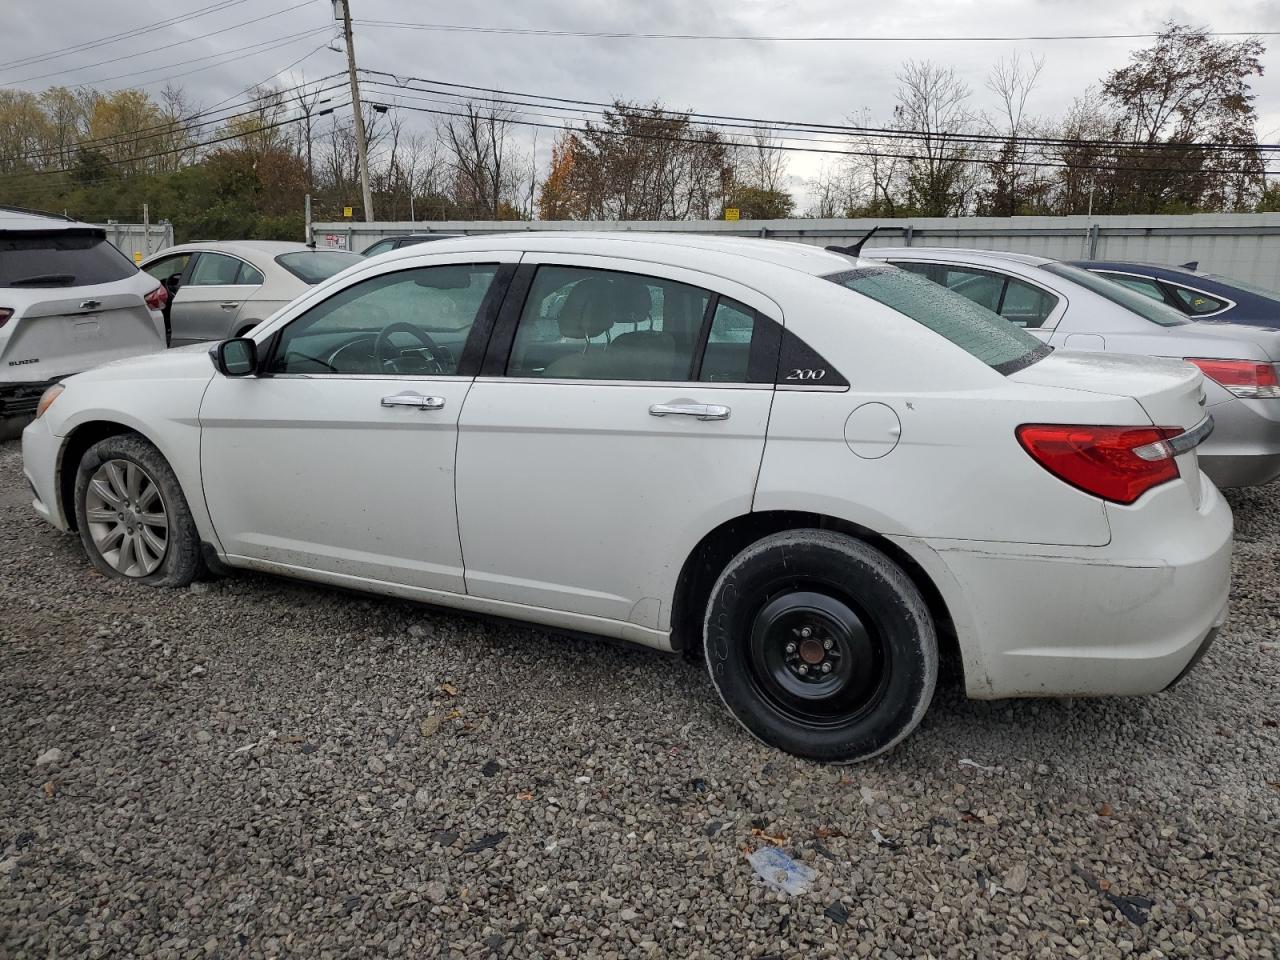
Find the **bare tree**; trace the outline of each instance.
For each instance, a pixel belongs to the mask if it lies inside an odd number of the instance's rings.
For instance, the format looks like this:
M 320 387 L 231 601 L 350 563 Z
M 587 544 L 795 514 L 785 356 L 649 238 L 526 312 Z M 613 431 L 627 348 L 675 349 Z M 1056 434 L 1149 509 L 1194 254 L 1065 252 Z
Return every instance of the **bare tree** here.
M 990 133 L 1003 139 L 995 156 L 987 165 L 988 183 L 979 203 L 982 213 L 999 216 L 1010 216 L 1024 212 L 1033 199 L 1043 196 L 1048 184 L 1037 176 L 1038 167 L 1031 160 L 1035 151 L 1028 148 L 1024 138 L 1034 133 L 1035 121 L 1027 114 L 1027 101 L 1037 84 L 1045 62 L 1043 57 L 1032 57 L 1025 63 L 1016 52 L 1010 58 L 997 61 L 986 82 L 986 88 L 996 96 L 999 112 L 996 118 L 984 116 L 984 124 Z
M 449 118 L 443 125 L 442 135 L 456 178 L 456 202 L 470 210 L 470 215 L 498 219 L 511 216 L 516 208 L 515 202 L 521 193 L 518 185 L 524 159 L 513 143 L 510 135 L 512 112 L 500 104 L 468 102 L 461 107 L 462 116 Z
M 913 133 L 907 172 L 908 202 L 913 209 L 924 216 L 952 216 L 965 212 L 978 177 L 971 160 L 971 148 L 957 135 L 971 132 L 976 120 L 969 106 L 971 91 L 951 67 L 943 67 L 927 61 L 908 61 L 898 75 L 899 87 L 896 96 L 895 119 L 900 129 Z

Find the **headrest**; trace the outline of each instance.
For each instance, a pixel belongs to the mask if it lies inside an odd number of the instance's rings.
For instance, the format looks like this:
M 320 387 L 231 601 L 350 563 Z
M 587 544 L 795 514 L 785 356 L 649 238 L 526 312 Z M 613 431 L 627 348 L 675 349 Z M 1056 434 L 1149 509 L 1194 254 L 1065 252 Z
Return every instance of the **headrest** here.
M 637 323 L 648 319 L 651 302 L 647 286 L 638 280 L 597 276 L 587 278 L 576 284 L 566 298 L 558 314 L 558 323 L 561 336 L 570 339 L 589 339 L 600 335 L 618 323 Z

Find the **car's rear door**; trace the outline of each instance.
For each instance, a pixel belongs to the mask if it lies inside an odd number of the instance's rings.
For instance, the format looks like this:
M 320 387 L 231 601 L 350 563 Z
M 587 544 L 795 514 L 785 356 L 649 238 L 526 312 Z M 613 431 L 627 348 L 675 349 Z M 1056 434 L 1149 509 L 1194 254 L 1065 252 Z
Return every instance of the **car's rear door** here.
M 466 401 L 459 426 L 457 496 L 468 593 L 482 598 L 578 614 L 596 631 L 632 636 L 617 624 L 634 624 L 655 639 L 670 626 L 670 604 L 681 565 L 701 537 L 720 523 L 750 510 L 763 450 L 773 393 L 781 312 L 772 301 L 736 283 L 683 269 L 611 258 L 527 253 L 495 330 L 485 364 Z
M 243 305 L 263 283 L 263 273 L 239 258 L 222 253 L 203 251 L 196 254 L 170 308 L 171 339 L 174 346 L 206 341 L 221 340 L 228 336 Z
M 454 469 L 458 417 L 517 255 L 472 254 L 382 265 L 303 309 L 280 329 L 258 335 L 266 355 L 261 375 L 238 379 L 214 377 L 201 406 L 203 491 L 223 550 L 246 565 L 302 574 L 319 571 L 333 581 L 368 586 L 383 584 L 462 594 L 464 589 L 454 494 Z

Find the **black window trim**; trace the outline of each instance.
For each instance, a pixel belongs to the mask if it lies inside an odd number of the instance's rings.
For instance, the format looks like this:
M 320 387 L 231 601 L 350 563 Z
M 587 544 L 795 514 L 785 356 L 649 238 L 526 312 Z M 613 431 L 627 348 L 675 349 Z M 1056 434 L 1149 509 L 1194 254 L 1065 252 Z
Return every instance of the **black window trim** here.
M 480 259 L 466 262 L 416 264 L 363 277 L 331 293 L 290 320 L 271 334 L 255 377 L 266 378 L 406 379 L 474 379 L 479 373 L 484 352 L 493 331 L 499 312 L 505 301 L 518 267 L 518 263 Z M 379 374 L 363 374 L 322 372 L 302 374 L 277 373 L 272 370 L 284 331 L 333 297 L 361 283 L 400 273 L 445 266 L 493 266 L 497 268 L 489 288 L 481 302 L 459 358 L 457 370 L 451 374 L 398 375 L 390 377 Z
M 697 384 L 708 387 L 748 389 L 775 389 L 780 385 L 775 382 L 780 363 L 783 325 L 747 304 L 741 304 L 753 312 L 756 323 L 766 330 L 765 338 L 757 338 L 754 327 L 748 362 L 747 379 L 739 382 L 698 380 L 715 308 L 722 296 L 737 303 L 736 299 L 707 286 L 636 270 L 539 261 L 521 262 L 497 312 L 477 377 L 523 382 L 596 385 Z M 542 267 L 627 274 L 678 283 L 705 291 L 708 298 L 691 367 L 692 379 L 684 381 L 565 379 L 508 376 L 506 371 L 514 344 L 516 332 L 537 272 Z M 848 390 L 847 384 L 842 387 L 810 387 L 801 389 Z

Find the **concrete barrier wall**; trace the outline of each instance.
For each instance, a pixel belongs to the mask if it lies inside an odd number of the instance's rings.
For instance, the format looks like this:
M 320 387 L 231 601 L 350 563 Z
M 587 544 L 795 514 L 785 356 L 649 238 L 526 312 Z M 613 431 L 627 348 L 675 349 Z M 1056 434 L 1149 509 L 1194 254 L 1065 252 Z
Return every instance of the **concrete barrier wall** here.
M 316 223 L 311 226 L 316 244 L 359 251 L 386 235 L 430 232 L 474 234 L 520 231 L 661 231 L 759 237 L 822 245 L 852 243 L 877 224 L 881 229 L 868 245 L 942 246 L 1008 250 L 1064 259 L 1088 257 L 1174 264 L 1198 261 L 1201 269 L 1280 289 L 1280 214 L 1201 214 L 1180 216 L 933 218 L 890 220 L 854 219 L 800 219 L 757 221 L 674 221 L 624 222 L 534 221 L 528 222 L 479 221 L 339 223 Z

